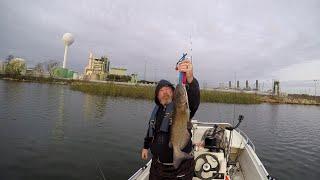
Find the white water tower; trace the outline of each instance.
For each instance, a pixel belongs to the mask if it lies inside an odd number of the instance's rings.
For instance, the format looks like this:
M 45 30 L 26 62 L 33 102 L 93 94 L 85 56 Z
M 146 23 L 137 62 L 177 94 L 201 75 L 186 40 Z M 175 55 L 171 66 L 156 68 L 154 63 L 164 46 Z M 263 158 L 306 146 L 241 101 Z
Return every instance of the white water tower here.
M 74 38 L 72 34 L 70 33 L 65 33 L 62 38 L 63 42 L 64 40 L 65 50 L 64 55 L 63 68 L 66 68 L 66 64 L 67 58 L 68 47 L 74 42 Z

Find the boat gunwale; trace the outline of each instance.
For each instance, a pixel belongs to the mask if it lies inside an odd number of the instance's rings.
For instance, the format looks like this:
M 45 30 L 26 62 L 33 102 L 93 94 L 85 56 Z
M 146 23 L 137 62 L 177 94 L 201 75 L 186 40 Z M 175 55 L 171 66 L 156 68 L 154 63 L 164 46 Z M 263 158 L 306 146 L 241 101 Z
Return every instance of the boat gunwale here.
M 132 176 L 127 179 L 130 180 L 135 180 L 132 178 L 136 178 L 136 176 L 140 173 L 141 173 L 151 165 L 152 160 L 150 159 L 145 165 L 135 172 Z

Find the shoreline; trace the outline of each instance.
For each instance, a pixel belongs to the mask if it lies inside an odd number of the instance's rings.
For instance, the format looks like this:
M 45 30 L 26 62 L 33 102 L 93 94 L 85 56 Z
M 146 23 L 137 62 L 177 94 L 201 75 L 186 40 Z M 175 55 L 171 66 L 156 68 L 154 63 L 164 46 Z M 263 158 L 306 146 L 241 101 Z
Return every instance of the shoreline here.
M 95 82 L 80 80 L 64 79 L 60 79 L 49 77 L 16 76 L 9 76 L 0 74 L 0 80 L 23 82 L 25 82 L 55 84 L 68 85 L 71 90 L 78 91 L 85 93 L 97 95 L 119 97 L 124 97 L 136 99 L 154 100 L 154 92 L 155 86 L 134 84 L 129 84 L 113 82 Z M 259 104 L 263 103 L 272 104 L 282 104 L 305 105 L 313 105 L 320 106 L 320 98 L 318 95 L 317 97 L 306 95 L 290 95 L 285 97 L 281 97 L 269 95 L 264 95 L 241 93 L 224 92 L 216 90 L 203 90 L 202 88 L 200 92 L 201 96 L 201 102 L 208 103 L 214 103 L 237 104 Z

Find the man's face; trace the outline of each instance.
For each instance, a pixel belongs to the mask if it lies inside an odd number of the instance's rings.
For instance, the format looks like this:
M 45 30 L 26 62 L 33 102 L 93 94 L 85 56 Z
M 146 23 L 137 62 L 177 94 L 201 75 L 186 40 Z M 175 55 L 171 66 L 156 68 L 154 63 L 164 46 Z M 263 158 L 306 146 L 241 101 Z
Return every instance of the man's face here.
M 169 104 L 172 100 L 173 95 L 173 91 L 171 87 L 169 87 L 165 86 L 167 87 L 162 87 L 159 91 L 158 96 L 157 96 L 160 103 L 160 104 L 165 105 Z

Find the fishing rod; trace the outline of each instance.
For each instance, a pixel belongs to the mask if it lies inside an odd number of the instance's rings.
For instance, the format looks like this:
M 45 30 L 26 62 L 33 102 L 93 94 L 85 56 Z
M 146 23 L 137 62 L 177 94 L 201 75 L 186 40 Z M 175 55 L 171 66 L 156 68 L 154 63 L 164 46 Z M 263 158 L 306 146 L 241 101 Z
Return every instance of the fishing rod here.
M 181 58 L 180 58 L 176 64 L 176 70 L 178 70 L 178 65 L 182 62 L 187 59 L 190 59 L 191 63 L 193 58 L 192 55 L 192 43 L 191 34 L 190 32 L 190 36 L 189 39 L 190 37 L 189 41 L 190 40 L 189 44 L 190 42 L 189 54 L 190 52 L 190 57 L 187 57 L 188 53 L 187 52 L 183 53 Z M 186 77 L 186 73 L 184 72 L 179 72 L 178 77 L 178 84 L 183 84 L 184 86 L 187 82 Z
M 226 127 L 225 129 L 232 131 L 233 130 L 237 128 L 241 123 L 244 118 L 244 116 L 243 115 L 239 115 L 238 120 L 238 122 L 235 126 L 231 127 Z
M 233 163 L 230 163 L 230 161 L 229 157 L 230 159 L 231 147 L 232 135 L 232 131 L 237 128 L 238 128 L 238 127 L 241 123 L 244 118 L 244 116 L 243 115 L 239 115 L 238 119 L 238 123 L 234 126 L 227 127 L 224 129 L 229 130 L 230 134 L 229 132 L 229 139 L 227 147 L 227 153 L 225 154 L 225 158 L 227 158 L 227 164 L 229 165 Z

